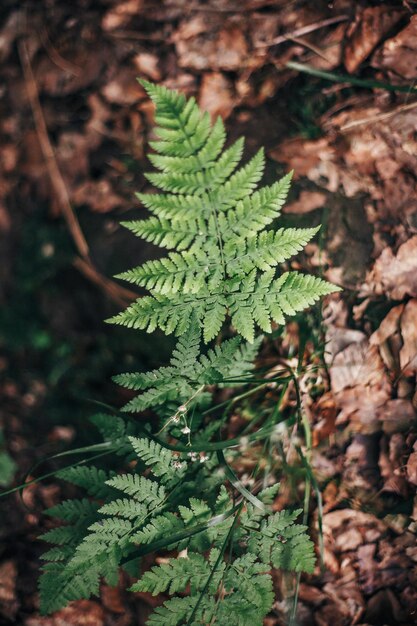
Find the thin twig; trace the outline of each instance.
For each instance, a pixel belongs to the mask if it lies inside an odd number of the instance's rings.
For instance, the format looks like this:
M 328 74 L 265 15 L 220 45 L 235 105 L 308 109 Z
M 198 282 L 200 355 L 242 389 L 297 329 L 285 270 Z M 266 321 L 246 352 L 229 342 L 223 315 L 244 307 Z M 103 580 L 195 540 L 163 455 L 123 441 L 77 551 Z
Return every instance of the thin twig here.
M 99 286 L 115 301 L 119 304 L 126 304 L 136 298 L 137 294 L 124 288 L 101 274 L 93 265 L 89 256 L 89 247 L 76 215 L 72 209 L 67 188 L 57 162 L 49 136 L 45 119 L 40 102 L 38 89 L 33 72 L 27 47 L 25 41 L 21 40 L 18 46 L 19 53 L 29 101 L 31 107 L 39 142 L 45 161 L 50 181 L 63 216 L 67 224 L 77 250 L 80 256 L 75 259 L 74 264 L 87 278 Z
M 388 119 L 400 113 L 411 110 L 417 107 L 417 101 L 405 105 L 401 105 L 392 110 L 387 112 L 374 115 L 367 118 L 362 118 L 342 125 L 339 129 L 340 132 L 347 132 L 361 126 L 374 123 L 383 121 Z
M 281 44 L 293 38 L 302 37 L 325 27 L 335 24 L 347 21 L 351 18 L 347 15 L 341 15 L 330 18 L 301 27 L 290 32 L 277 37 L 268 42 L 257 44 L 256 48 L 263 48 Z
M 50 58 L 55 65 L 64 71 L 70 73 L 75 76 L 80 76 L 82 72 L 82 68 L 68 60 L 62 57 L 61 55 L 53 45 L 49 37 L 49 35 L 46 26 L 40 30 L 39 35 L 41 42 Z
M 76 257 L 73 262 L 73 265 L 91 281 L 103 289 L 104 292 L 114 301 L 118 304 L 125 305 L 138 298 L 140 296 L 132 291 L 123 287 L 100 273 L 93 265 L 90 260 L 86 260 L 80 257 Z
M 328 63 L 331 64 L 331 62 L 328 57 L 327 58 L 321 49 L 302 38 L 298 37 L 288 36 L 289 40 L 310 50 Z
M 46 162 L 48 173 L 60 207 L 70 230 L 77 248 L 82 257 L 88 258 L 89 248 L 78 221 L 71 207 L 67 189 L 56 160 L 53 148 L 50 141 L 46 124 L 39 98 L 39 95 L 26 44 L 24 40 L 19 41 L 19 53 L 25 80 L 28 95 L 42 152 Z

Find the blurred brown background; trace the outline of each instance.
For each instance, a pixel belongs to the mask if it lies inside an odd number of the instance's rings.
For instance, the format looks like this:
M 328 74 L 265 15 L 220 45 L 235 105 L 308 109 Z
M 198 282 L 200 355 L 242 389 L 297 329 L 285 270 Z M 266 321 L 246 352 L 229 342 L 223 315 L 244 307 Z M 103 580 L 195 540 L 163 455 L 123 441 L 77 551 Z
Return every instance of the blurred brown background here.
M 121 229 L 120 220 L 145 215 L 133 193 L 145 189 L 146 148 L 154 111 L 136 79 L 137 75 L 196 96 L 203 108 L 226 119 L 231 138 L 245 134 L 247 157 L 263 144 L 268 154 L 267 179 L 295 168 L 295 182 L 282 224 L 307 225 L 324 224 L 320 241 L 310 245 L 295 266 L 322 273 L 345 288 L 341 296 L 334 297 L 324 310 L 329 383 L 320 397 L 304 399 L 314 434 L 313 462 L 324 496 L 326 573 L 301 584 L 299 624 L 409 624 L 416 623 L 417 439 L 416 421 L 417 321 L 417 93 L 417 5 L 410 0 L 388 2 L 243 0 L 75 0 L 70 3 L 52 0 L 17 2 L 2 0 L 0 7 L 0 398 L 0 481 L 3 487 L 23 479 L 34 463 L 71 446 L 96 441 L 87 419 L 95 401 L 122 404 L 122 393 L 110 380 L 111 375 L 133 367 L 150 368 L 165 362 L 173 343 L 164 337 L 106 326 L 103 321 L 135 296 L 111 276 L 160 252 Z M 150 599 L 103 587 L 102 601 L 82 601 L 50 618 L 38 617 L 36 587 L 42 510 L 64 496 L 62 485 L 49 481 L 27 488 L 22 502 L 16 494 L 3 501 L 0 556 L 0 623 L 36 626 L 144 624 Z M 279 602 L 267 625 L 284 623 Z M 39 472 L 56 468 L 47 460 Z M 296 336 L 299 330 L 296 322 L 288 330 Z

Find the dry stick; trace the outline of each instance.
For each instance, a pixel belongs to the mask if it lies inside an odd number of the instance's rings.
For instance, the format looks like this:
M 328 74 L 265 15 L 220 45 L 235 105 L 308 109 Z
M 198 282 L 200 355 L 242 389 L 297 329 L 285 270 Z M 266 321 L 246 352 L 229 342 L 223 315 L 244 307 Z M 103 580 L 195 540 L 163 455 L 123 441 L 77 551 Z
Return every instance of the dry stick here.
M 73 264 L 84 276 L 100 287 L 106 292 L 108 296 L 118 304 L 125 305 L 138 298 L 139 295 L 119 285 L 112 280 L 102 275 L 93 265 L 89 259 L 86 260 L 78 256 L 74 259 Z
M 328 63 L 331 64 L 331 61 L 325 55 L 322 51 L 321 49 L 300 37 L 296 37 L 288 35 L 287 38 L 288 40 L 300 45 L 310 50 L 320 57 Z
M 392 117 L 400 113 L 411 110 L 417 107 L 417 101 L 405 105 L 401 105 L 390 111 L 382 113 L 376 114 L 367 118 L 362 118 L 342 125 L 339 129 L 340 132 L 347 132 L 356 128 L 363 125 L 371 124 L 377 122 L 383 121 Z
M 75 76 L 80 76 L 82 72 L 82 68 L 68 60 L 62 57 L 55 47 L 53 45 L 50 39 L 46 26 L 40 30 L 39 35 L 41 42 L 47 53 L 50 58 L 55 65 L 64 71 L 70 73 Z
M 302 37 L 315 31 L 331 25 L 347 21 L 351 18 L 347 15 L 341 15 L 330 18 L 315 23 L 300 27 L 291 32 L 282 35 L 275 38 L 268 42 L 259 44 L 255 47 L 260 48 L 268 47 L 284 43 L 290 39 L 295 38 Z
M 114 300 L 119 304 L 126 304 L 136 298 L 137 294 L 120 286 L 116 283 L 100 274 L 93 265 L 89 257 L 89 247 L 76 216 L 71 206 L 67 188 L 57 163 L 52 145 L 49 136 L 39 97 L 39 93 L 25 42 L 21 40 L 18 46 L 20 58 L 28 96 L 41 149 L 45 160 L 50 181 L 59 205 L 80 256 L 74 261 L 74 265 L 89 279 L 98 285 Z

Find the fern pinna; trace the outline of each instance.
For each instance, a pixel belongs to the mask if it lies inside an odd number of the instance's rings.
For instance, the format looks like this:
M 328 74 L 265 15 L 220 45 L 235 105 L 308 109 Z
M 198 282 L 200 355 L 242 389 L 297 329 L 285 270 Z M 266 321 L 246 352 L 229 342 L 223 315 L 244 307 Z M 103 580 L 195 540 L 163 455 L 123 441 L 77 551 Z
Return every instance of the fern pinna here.
M 172 251 L 165 256 L 119 275 L 150 292 L 110 321 L 130 327 L 174 333 L 180 337 L 169 364 L 153 372 L 121 374 L 114 379 L 121 385 L 139 393 L 122 409 L 120 416 L 98 415 L 93 420 L 116 455 L 115 471 L 106 473 L 101 467 L 80 465 L 61 471 L 60 477 L 87 491 L 82 499 L 65 501 L 47 512 L 63 523 L 44 534 L 42 538 L 55 545 L 43 556 L 47 562 L 40 583 L 42 611 L 53 612 L 71 601 L 100 593 L 100 580 L 116 585 L 121 567 L 138 579 L 131 590 L 175 595 L 151 614 L 148 625 L 172 626 L 205 624 L 260 625 L 274 602 L 271 567 L 300 573 L 314 571 L 314 549 L 303 525 L 296 523 L 300 510 L 273 512 L 271 506 L 279 484 L 250 493 L 235 474 L 229 459 L 239 454 L 240 447 L 274 432 L 274 420 L 257 431 L 248 426 L 244 438 L 219 440 L 228 416 L 212 403 L 217 388 L 246 384 L 263 337 L 255 337 L 256 326 L 267 333 L 284 319 L 337 289 L 320 278 L 287 271 L 277 276 L 277 266 L 302 249 L 317 232 L 317 228 L 265 230 L 278 216 L 289 189 L 291 174 L 270 186 L 256 188 L 264 172 L 264 154 L 260 150 L 245 166 L 238 168 L 244 147 L 242 139 L 225 149 L 226 133 L 220 117 L 212 126 L 209 115 L 201 113 L 193 97 L 187 101 L 182 94 L 141 81 L 156 106 L 156 135 L 150 160 L 159 171 L 146 175 L 151 183 L 164 193 L 137 194 L 152 217 L 124 224 L 139 237 Z M 141 573 L 140 558 L 149 552 L 177 550 L 180 555 Z M 155 413 L 161 421 L 155 433 L 146 419 L 135 417 L 145 411 Z M 228 317 L 237 336 L 221 341 L 219 335 Z M 208 350 L 201 345 L 217 337 L 216 345 Z M 261 469 L 258 463 L 252 475 L 253 481 Z M 271 480 L 264 475 L 264 486 Z

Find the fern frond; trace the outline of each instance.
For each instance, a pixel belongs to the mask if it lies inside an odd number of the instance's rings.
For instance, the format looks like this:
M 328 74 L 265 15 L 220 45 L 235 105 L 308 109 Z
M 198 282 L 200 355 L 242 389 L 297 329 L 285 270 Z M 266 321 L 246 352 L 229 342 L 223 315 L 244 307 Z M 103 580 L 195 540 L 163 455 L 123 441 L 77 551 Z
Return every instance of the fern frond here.
M 148 508 L 144 504 L 128 498 L 124 498 L 122 499 L 118 499 L 102 506 L 99 510 L 100 513 L 113 516 L 119 516 L 131 520 L 144 519 L 148 513 Z
M 236 203 L 236 206 L 229 209 L 225 215 L 220 215 L 219 219 L 222 229 L 222 235 L 226 244 L 234 239 L 244 237 L 250 237 L 255 233 L 262 230 L 280 215 L 281 208 L 284 204 L 288 194 L 292 177 L 292 172 L 290 172 L 279 181 L 268 187 L 264 187 L 256 191 L 251 195 Z
M 62 469 L 57 473 L 57 477 L 67 481 L 86 490 L 89 495 L 99 498 L 105 496 L 109 493 L 110 489 L 106 484 L 109 476 L 105 471 L 94 466 L 86 466 L 84 465 Z
M 258 235 L 252 235 L 250 239 L 242 241 L 237 247 L 235 241 L 229 252 L 227 247 L 226 250 L 230 253 L 226 255 L 230 260 L 227 265 L 227 271 L 232 276 L 239 273 L 248 274 L 255 267 L 262 271 L 266 271 L 285 261 L 302 250 L 305 246 L 314 236 L 320 228 L 298 229 L 293 228 L 287 229 L 282 228 L 275 232 L 271 231 L 266 231 L 262 232 Z
M 130 441 L 134 450 L 138 456 L 140 460 L 150 467 L 153 474 L 157 477 L 161 478 L 165 482 L 177 476 L 179 472 L 174 468 L 173 464 L 174 458 L 172 452 L 153 441 L 145 438 L 141 438 L 129 437 Z
M 271 331 L 271 321 L 283 325 L 286 315 L 291 315 L 315 302 L 318 298 L 338 289 L 332 286 L 323 287 L 325 281 L 306 283 L 291 277 L 286 283 L 286 294 L 266 300 L 259 286 L 267 281 L 262 275 L 300 251 L 315 234 L 316 229 L 281 229 L 275 232 L 263 230 L 276 219 L 288 194 L 292 172 L 270 186 L 256 189 L 264 171 L 265 159 L 263 151 L 259 150 L 247 164 L 236 170 L 242 155 L 243 140 L 239 140 L 222 152 L 225 137 L 223 124 L 218 120 L 211 129 L 208 116 L 200 112 L 193 97 L 186 102 L 184 96 L 144 81 L 144 86 L 156 106 L 156 132 L 162 140 L 151 144 L 156 152 L 150 159 L 160 171 L 149 174 L 148 178 L 164 194 L 139 194 L 139 198 L 155 214 L 148 219 L 123 223 L 137 235 L 155 244 L 177 251 L 162 259 L 148 262 L 119 276 L 150 291 L 150 296 L 142 298 L 109 321 L 129 327 L 144 329 L 152 333 L 157 327 L 168 333 L 184 334 L 189 326 L 192 315 L 204 329 L 204 339 L 207 343 L 218 334 L 227 316 L 231 315 L 234 328 L 249 341 L 253 341 L 256 325 L 266 332 Z M 248 282 L 241 279 L 250 275 L 251 294 L 246 293 Z
M 157 607 L 148 620 L 147 626 L 182 626 L 188 622 L 199 598 L 194 596 L 181 598 L 175 597 L 169 600 L 159 607 Z M 215 603 L 214 598 L 205 598 L 200 607 L 193 624 L 208 624 L 206 617 L 215 610 Z
M 136 532 L 132 537 L 132 541 L 142 544 L 148 544 L 165 537 L 166 538 L 179 531 L 184 529 L 184 524 L 182 520 L 172 513 L 167 512 L 153 518 L 151 522 L 142 527 L 140 531 Z
M 139 372 L 120 374 L 113 377 L 113 381 L 125 388 L 138 391 L 141 390 L 146 389 L 155 385 L 164 384 L 174 374 L 175 370 L 173 367 L 161 367 L 160 369 L 144 373 Z
M 208 562 L 202 555 L 195 553 L 189 553 L 186 558 L 180 558 L 172 559 L 167 563 L 154 567 L 143 575 L 139 582 L 132 586 L 132 591 L 151 592 L 154 596 L 166 591 L 171 595 L 184 590 L 191 582 L 191 594 L 203 588 L 210 574 L 210 567 Z
M 169 221 L 163 218 L 151 217 L 145 220 L 126 222 L 121 222 L 121 224 L 130 230 L 137 236 L 153 244 L 170 249 L 184 250 L 188 248 L 197 241 L 204 241 L 209 235 L 203 225 L 194 220 Z
M 114 477 L 107 482 L 107 484 L 114 488 L 127 494 L 145 505 L 154 507 L 163 502 L 166 496 L 165 488 L 157 482 L 156 482 L 137 474 L 126 474 L 126 473 Z
M 46 510 L 45 513 L 50 516 L 70 523 L 76 522 L 83 518 L 90 518 L 94 516 L 98 508 L 97 504 L 85 498 L 81 499 L 77 499 L 67 500 Z
M 300 572 L 313 572 L 315 564 L 314 546 L 306 532 L 308 527 L 294 523 L 302 511 L 301 509 L 293 512 L 283 511 L 276 513 L 259 523 L 255 520 L 250 526 L 257 531 L 250 534 L 248 542 L 248 550 L 253 553 L 265 563 L 279 569 Z

